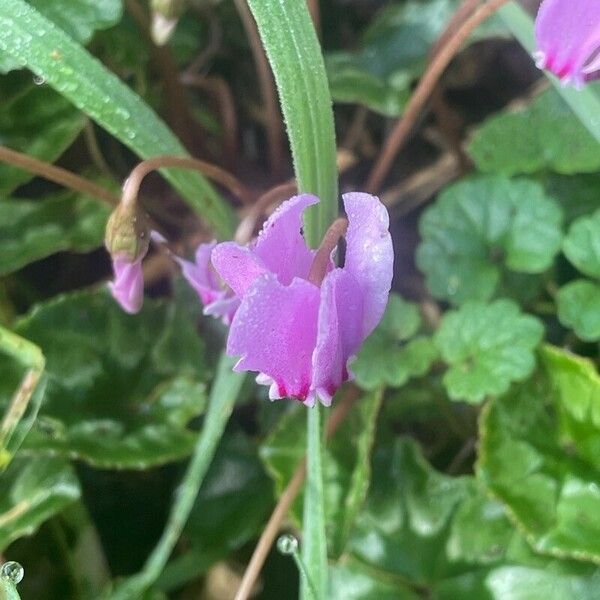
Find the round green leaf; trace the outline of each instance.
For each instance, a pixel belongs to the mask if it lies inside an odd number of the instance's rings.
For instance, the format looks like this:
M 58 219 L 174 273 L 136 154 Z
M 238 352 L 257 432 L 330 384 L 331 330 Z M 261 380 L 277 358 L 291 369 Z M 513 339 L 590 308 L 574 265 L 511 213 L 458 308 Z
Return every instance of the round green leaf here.
M 508 175 L 535 173 L 539 171 L 550 170 L 565 174 L 599 171 L 600 165 L 600 156 L 598 152 L 598 142 L 586 129 L 569 106 L 554 89 L 549 89 L 541 95 L 531 104 L 514 112 L 506 112 L 493 116 L 484 122 L 474 134 L 468 149 L 479 171 L 501 173 Z
M 365 342 L 352 366 L 358 385 L 366 390 L 373 390 L 386 385 L 399 388 L 411 378 L 425 374 L 437 356 L 437 351 L 431 339 L 423 337 L 412 338 L 420 328 L 421 320 L 418 306 L 405 301 L 398 294 L 391 294 L 383 319 L 377 328 Z
M 563 250 L 569 261 L 583 273 L 591 277 L 600 279 L 600 210 L 597 210 L 593 215 L 581 218 L 575 221 L 570 228 L 563 244 Z
M 540 185 L 529 180 L 512 180 L 502 176 L 471 177 L 446 189 L 431 208 L 426 211 L 420 223 L 420 230 L 423 240 L 417 250 L 417 265 L 425 273 L 428 287 L 434 296 L 459 305 L 470 299 L 489 300 L 496 291 L 504 269 L 520 273 L 536 274 L 548 269 L 560 248 L 562 237 L 561 227 L 562 213 L 557 203 L 548 197 Z
M 478 302 L 468 302 L 458 310 L 446 314 L 436 335 L 435 340 L 443 359 L 450 365 L 443 381 L 451 399 L 477 403 L 483 401 L 487 395 L 497 395 L 506 392 L 511 382 L 523 380 L 533 371 L 535 364 L 534 350 L 542 338 L 544 330 L 542 324 L 536 318 L 522 313 L 514 302 L 507 300 L 498 300 L 488 305 Z
M 600 284 L 584 280 L 577 280 L 568 284 L 560 289 L 557 296 L 558 314 L 559 319 L 562 324 L 574 330 L 578 337 L 583 340 L 592 342 L 600 339 Z

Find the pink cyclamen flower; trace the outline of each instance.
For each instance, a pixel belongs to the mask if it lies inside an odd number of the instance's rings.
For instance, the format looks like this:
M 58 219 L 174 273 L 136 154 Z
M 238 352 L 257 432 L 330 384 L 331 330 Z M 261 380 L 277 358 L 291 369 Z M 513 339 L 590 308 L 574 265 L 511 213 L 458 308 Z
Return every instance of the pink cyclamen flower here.
M 181 266 L 183 276 L 197 293 L 204 307 L 204 314 L 220 318 L 226 325 L 230 325 L 239 305 L 240 301 L 231 289 L 225 286 L 211 264 L 211 253 L 218 243 L 212 242 L 199 245 L 196 251 L 194 263 L 174 256 L 174 260 Z
M 227 354 L 241 357 L 235 367 L 236 371 L 258 371 L 257 382 L 270 386 L 269 395 L 271 399 L 291 397 L 313 406 L 317 396 L 324 405 L 329 406 L 333 396 L 341 384 L 350 378 L 348 364 L 382 317 L 387 301 L 392 280 L 393 252 L 387 211 L 376 197 L 361 193 L 350 193 L 343 196 L 348 221 L 344 267 L 328 268 L 320 286 L 307 280 L 316 253 L 307 246 L 302 234 L 302 215 L 305 208 L 318 202 L 318 197 L 306 194 L 295 196 L 285 203 L 268 219 L 254 244 L 245 247 L 232 242 L 219 243 L 212 252 L 212 264 L 241 302 L 232 322 L 227 344 Z
M 142 257 L 134 261 L 125 256 L 113 258 L 114 281 L 109 283 L 109 288 L 112 294 L 115 299 L 127 313 L 134 314 L 140 311 L 143 303 L 144 283 L 142 269 Z
M 535 32 L 538 51 L 534 55 L 538 67 L 553 72 L 565 85 L 570 84 L 578 88 L 582 87 L 587 81 L 597 78 L 600 74 L 600 2 L 596 0 L 543 0 L 539 10 L 535 25 Z

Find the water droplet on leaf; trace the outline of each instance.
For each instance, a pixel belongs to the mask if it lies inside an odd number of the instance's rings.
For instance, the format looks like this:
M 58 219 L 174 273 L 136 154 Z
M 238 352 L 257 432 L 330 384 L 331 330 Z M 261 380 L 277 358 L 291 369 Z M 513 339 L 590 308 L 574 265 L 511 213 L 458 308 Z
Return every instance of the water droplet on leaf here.
M 14 584 L 16 585 L 21 582 L 24 576 L 24 570 L 22 566 L 18 562 L 12 561 L 4 563 L 0 569 L 0 577 L 10 580 Z
M 293 535 L 287 534 L 282 536 L 278 539 L 277 546 L 280 553 L 284 555 L 291 555 L 295 554 L 298 550 L 298 540 Z

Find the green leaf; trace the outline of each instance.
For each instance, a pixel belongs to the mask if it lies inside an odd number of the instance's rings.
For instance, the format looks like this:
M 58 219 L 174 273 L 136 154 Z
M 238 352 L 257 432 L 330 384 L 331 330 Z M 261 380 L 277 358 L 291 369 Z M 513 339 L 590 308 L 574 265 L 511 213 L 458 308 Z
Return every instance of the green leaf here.
M 381 391 L 365 395 L 358 399 L 332 439 L 327 443 L 324 454 L 325 510 L 330 554 L 338 556 L 342 553 L 352 525 L 365 498 L 371 475 L 370 462 L 371 449 L 375 434 L 375 425 L 381 402 Z M 303 424 L 306 409 L 299 407 L 287 414 L 261 448 L 261 456 L 267 469 L 274 479 L 277 494 L 281 495 L 306 452 L 306 432 Z M 303 499 L 301 494 L 293 505 L 291 515 L 297 523 L 301 522 Z
M 484 172 L 499 173 L 510 175 L 535 173 L 539 171 L 550 170 L 565 174 L 592 172 L 600 170 L 600 154 L 598 150 L 598 142 L 587 130 L 561 96 L 553 89 L 548 89 L 529 105 L 516 111 L 506 112 L 490 117 L 476 130 L 469 145 L 468 151 L 478 169 Z M 518 144 L 514 143 L 515 139 L 519 140 Z
M 581 90 L 576 89 L 572 86 L 565 86 L 555 77 L 545 70 L 544 73 L 549 79 L 553 85 L 590 133 L 600 142 L 600 120 L 598 116 L 600 112 L 600 86 L 596 84 L 588 84 Z M 513 34 L 531 56 L 536 51 L 536 45 L 534 35 L 534 24 L 532 16 L 516 2 L 512 1 L 503 6 L 499 9 L 498 14 Z
M 580 339 L 592 342 L 600 340 L 600 284 L 581 279 L 568 283 L 559 290 L 557 296 L 557 309 L 560 322 L 567 327 L 573 329 Z
M 3 109 L 0 113 L 0 143 L 13 149 L 47 162 L 54 162 L 71 145 L 81 132 L 85 123 L 85 117 L 63 98 L 47 86 L 36 86 L 32 85 L 13 97 L 3 105 Z M 32 174 L 27 171 L 4 164 L 0 164 L 0 195 L 8 195 L 19 186 L 33 178 Z
M 356 50 L 331 52 L 326 55 L 326 65 L 333 98 L 335 102 L 363 104 L 375 111 L 388 116 L 397 116 L 402 113 L 410 95 L 413 82 L 422 74 L 426 66 L 431 48 L 459 5 L 458 0 L 436 0 L 420 1 L 410 0 L 400 4 L 391 4 L 379 12 L 361 36 Z M 487 23 L 477 31 L 472 40 L 500 32 L 498 25 Z
M 62 95 L 142 158 L 147 158 L 161 154 L 186 155 L 184 148 L 165 124 L 141 99 L 69 36 L 23 0 L 0 0 L 0 49 L 27 67 Z M 183 196 L 186 201 L 223 237 L 231 237 L 233 226 L 233 212 L 205 179 L 196 173 L 180 170 L 165 170 L 165 176 Z
M 194 317 L 181 318 L 184 307 L 166 306 L 162 303 L 147 301 L 142 311 L 136 316 L 125 315 L 106 291 L 97 293 L 85 292 L 63 296 L 39 306 L 15 327 L 18 333 L 38 344 L 47 356 L 47 372 L 50 378 L 45 402 L 36 424 L 25 441 L 24 447 L 27 451 L 76 458 L 98 467 L 142 469 L 183 458 L 192 452 L 197 435 L 186 428 L 188 422 L 204 410 L 205 388 L 202 381 L 206 376 L 203 345 L 190 326 Z M 175 341 L 185 344 L 186 352 L 176 365 L 169 361 L 164 349 L 175 346 Z
M 68 192 L 52 195 L 42 200 L 32 201 L 18 199 L 0 200 L 0 276 L 17 270 L 30 263 L 61 251 L 86 252 L 103 245 L 104 231 L 110 211 L 109 207 L 92 198 Z
M 294 161 L 294 169 L 300 192 L 312 192 L 321 199 L 320 204 L 307 210 L 305 214 L 305 231 L 308 242 L 314 246 L 318 245 L 327 229 L 338 213 L 338 194 L 335 135 L 331 98 L 319 42 L 306 3 L 293 0 L 281 0 L 277 2 L 262 0 L 247 0 L 258 26 L 259 32 L 275 77 Z
M 412 377 L 422 376 L 426 373 L 437 356 L 437 351 L 430 338 L 420 337 L 411 339 L 420 328 L 421 322 L 418 306 L 404 301 L 398 294 L 391 294 L 382 320 L 377 328 L 365 342 L 352 369 L 356 377 L 357 384 L 364 389 L 373 390 L 385 385 L 400 387 Z
M 600 174 L 581 174 L 574 176 L 563 176 L 552 174 L 545 176 L 544 184 L 548 194 L 559 201 L 565 215 L 566 222 L 570 223 L 577 218 L 588 215 L 593 212 L 598 208 L 598 199 L 600 196 Z
M 79 42 L 85 44 L 90 41 L 94 31 L 108 28 L 118 23 L 122 15 L 122 0 L 29 0 L 29 3 L 43 15 L 58 26 L 65 30 L 65 32 Z M 0 71 L 7 72 L 13 69 L 17 69 L 22 66 L 19 61 L 7 54 L 0 53 Z
M 540 185 L 528 180 L 512 180 L 502 176 L 482 176 L 464 180 L 446 189 L 431 208 L 426 211 L 420 222 L 420 230 L 423 240 L 417 250 L 417 265 L 425 273 L 428 287 L 434 296 L 459 305 L 470 299 L 485 300 L 492 298 L 500 282 L 503 269 L 526 274 L 542 273 L 550 267 L 562 241 L 561 221 L 562 215 L 559 206 L 545 194 Z
M 171 589 L 199 576 L 213 563 L 225 557 L 259 534 L 273 502 L 273 486 L 258 458 L 256 446 L 245 436 L 240 433 L 223 438 L 201 487 L 184 532 L 190 548 L 184 555 L 170 564 L 161 578 L 161 587 Z
M 449 366 L 443 381 L 451 399 L 477 403 L 483 401 L 486 396 L 502 394 L 507 391 L 511 382 L 523 380 L 532 373 L 535 366 L 534 350 L 543 337 L 544 329 L 540 321 L 533 317 L 522 313 L 514 302 L 507 300 L 498 300 L 488 305 L 477 302 L 469 302 L 458 310 L 446 313 L 434 338 L 443 358 Z
M 334 577 L 339 573 L 355 579 L 365 593 L 357 597 L 373 600 L 384 598 L 417 598 L 430 597 L 439 600 L 475 599 L 480 600 L 539 599 L 538 590 L 544 589 L 544 597 L 553 600 L 594 600 L 600 585 L 599 571 L 595 566 L 569 561 L 556 561 L 535 555 L 518 532 L 511 524 L 501 504 L 487 496 L 481 486 L 470 477 L 454 478 L 434 471 L 411 440 L 400 439 L 390 448 L 380 448 L 374 459 L 374 471 L 379 475 L 373 481 L 367 505 L 357 521 L 348 554 L 340 562 L 341 572 L 333 569 Z
M 576 220 L 571 226 L 563 244 L 563 250 L 569 261 L 583 273 L 600 280 L 600 209 L 593 214 Z
M 600 434 L 600 379 L 591 363 L 556 348 L 546 347 L 542 353 L 544 371 L 510 393 L 490 403 L 484 412 L 481 423 L 481 440 L 478 475 L 489 488 L 508 508 L 512 517 L 524 532 L 536 551 L 547 554 L 598 562 L 600 558 L 600 491 L 597 484 L 600 474 Z
M 42 523 L 61 511 L 80 497 L 79 484 L 72 468 L 63 461 L 53 458 L 40 457 L 32 459 L 16 458 L 0 479 L 0 550 L 2 551 L 13 541 L 23 536 L 32 535 Z

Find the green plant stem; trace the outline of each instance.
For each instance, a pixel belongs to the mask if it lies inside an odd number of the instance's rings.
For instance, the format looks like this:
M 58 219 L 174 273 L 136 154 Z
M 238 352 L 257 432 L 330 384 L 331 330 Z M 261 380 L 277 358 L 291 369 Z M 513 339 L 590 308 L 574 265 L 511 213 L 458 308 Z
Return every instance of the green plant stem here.
M 302 556 L 308 572 L 308 577 L 303 577 L 301 587 L 301 598 L 308 600 L 314 596 L 311 586 L 312 582 L 318 600 L 324 600 L 327 596 L 327 552 L 325 526 L 322 435 L 321 408 L 318 400 L 314 407 L 307 411 L 307 474 L 304 506 L 303 511 L 303 535 Z
M 193 506 L 202 482 L 214 455 L 219 442 L 223 434 L 244 379 L 243 375 L 232 371 L 233 361 L 222 354 L 218 367 L 217 374 L 210 394 L 208 407 L 202 431 L 199 436 L 191 459 L 183 479 L 176 492 L 174 502 L 164 531 L 158 543 L 146 562 L 141 572 L 123 583 L 107 596 L 112 600 L 139 600 L 161 574 L 182 532 Z
M 248 0 L 275 77 L 294 161 L 294 167 L 299 191 L 314 193 L 321 199 L 320 203 L 306 211 L 304 231 L 308 244 L 317 247 L 338 213 L 338 193 L 335 134 L 331 99 L 320 44 L 305 0 Z M 320 407 L 317 400 L 316 406 L 307 411 L 308 442 L 307 451 L 307 475 L 303 522 L 303 542 L 302 555 L 318 600 L 327 598 L 327 563 L 324 500 L 322 439 L 321 430 Z M 301 590 L 303 599 L 308 600 L 312 594 L 304 582 Z

